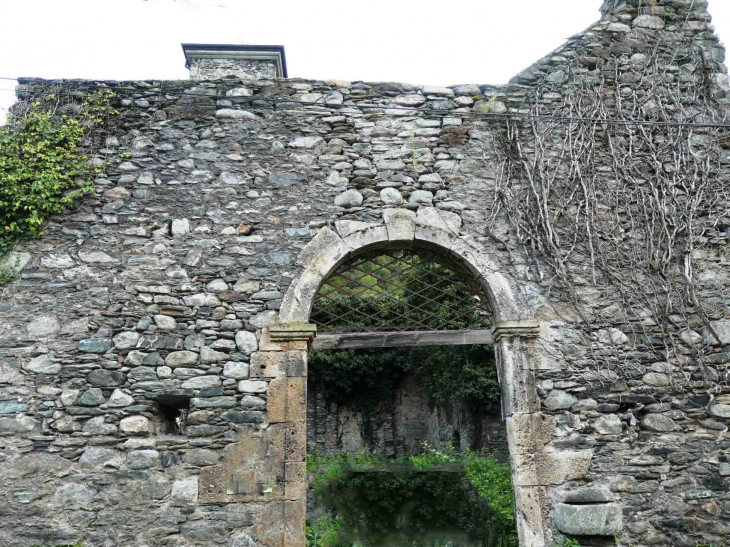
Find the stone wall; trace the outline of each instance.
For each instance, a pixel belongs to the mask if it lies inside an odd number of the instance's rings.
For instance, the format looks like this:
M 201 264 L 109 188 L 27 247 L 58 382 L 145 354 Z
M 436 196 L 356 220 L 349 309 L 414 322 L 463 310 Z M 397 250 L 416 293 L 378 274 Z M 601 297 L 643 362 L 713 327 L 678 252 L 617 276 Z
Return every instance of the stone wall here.
M 190 62 L 190 78 L 193 80 L 213 80 L 228 77 L 237 78 L 245 80 L 268 79 L 276 78 L 277 74 L 277 67 L 275 62 L 264 60 L 220 59 L 210 58 L 212 59 L 195 59 Z
M 628 97 L 656 84 L 656 66 L 672 68 L 661 73 L 668 93 L 684 93 L 703 86 L 714 111 L 726 114 L 728 85 L 722 48 L 714 37 L 704 1 L 672 0 L 673 16 L 638 14 L 631 2 L 501 87 L 462 85 L 448 88 L 389 83 L 288 80 L 103 83 L 117 89 L 121 111 L 94 163 L 107 165 L 94 181 L 97 192 L 49 223 L 41 240 L 23 242 L 17 252 L 24 271 L 0 299 L 0 543 L 13 547 L 85 537 L 90 546 L 302 545 L 305 503 L 306 385 L 309 304 L 321 280 L 352 252 L 380 246 L 429 245 L 463 260 L 488 288 L 497 320 L 495 334 L 522 546 L 541 547 L 561 533 L 617 535 L 622 544 L 694 546 L 727 538 L 730 507 L 727 428 L 730 417 L 730 319 L 725 295 L 708 318 L 720 339 L 710 336 L 696 310 L 682 310 L 687 320 L 670 333 L 654 332 L 651 322 L 630 323 L 613 306 L 617 295 L 602 287 L 581 286 L 582 306 L 596 318 L 590 339 L 580 338 L 547 280 L 532 275 L 508 218 L 487 224 L 503 157 L 491 154 L 492 125 L 473 113 L 527 113 L 526 99 L 537 94 L 546 106 L 560 104 L 573 93 L 571 85 L 610 62 L 610 75 Z M 728 223 L 725 216 L 714 228 L 695 270 L 708 290 L 728 295 Z M 687 359 L 662 362 L 650 346 L 680 332 Z M 597 371 L 580 358 L 588 352 L 616 352 L 633 366 Z M 19 97 L 29 99 L 51 83 L 21 79 Z M 677 51 L 700 49 L 705 63 L 700 69 Z M 713 169 L 726 177 L 730 152 Z M 79 96 L 79 82 L 57 83 Z M 697 344 L 706 349 L 703 364 L 694 359 Z M 648 53 L 659 55 L 659 63 L 639 62 Z M 679 110 L 693 108 L 688 99 L 678 99 Z M 612 117 L 632 116 L 627 104 Z M 180 407 L 190 412 L 176 424 Z

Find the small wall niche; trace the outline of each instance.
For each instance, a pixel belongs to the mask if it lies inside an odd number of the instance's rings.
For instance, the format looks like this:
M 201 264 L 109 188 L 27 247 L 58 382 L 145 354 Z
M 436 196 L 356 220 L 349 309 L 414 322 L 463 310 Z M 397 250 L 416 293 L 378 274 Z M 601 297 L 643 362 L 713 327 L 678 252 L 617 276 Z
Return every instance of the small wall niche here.
M 155 397 L 155 406 L 154 410 L 156 431 L 158 435 L 181 435 L 185 434 L 185 427 L 187 416 L 189 409 L 191 396 L 179 394 L 160 394 Z

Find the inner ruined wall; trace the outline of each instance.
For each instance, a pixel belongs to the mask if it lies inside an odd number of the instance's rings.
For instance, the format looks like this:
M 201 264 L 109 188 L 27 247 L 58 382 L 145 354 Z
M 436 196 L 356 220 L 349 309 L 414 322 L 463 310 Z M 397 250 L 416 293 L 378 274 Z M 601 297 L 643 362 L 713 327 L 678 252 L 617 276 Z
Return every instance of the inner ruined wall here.
M 455 446 L 494 453 L 501 463 L 509 463 L 509 452 L 504 421 L 500 415 L 483 414 L 474 412 L 460 404 L 452 404 L 445 408 L 435 405 L 427 388 L 414 375 L 409 374 L 402 379 L 393 394 L 392 401 L 385 402 L 375 414 L 373 437 L 374 450 L 388 458 L 393 458 L 420 453 L 424 442 L 436 447 L 449 443 Z M 353 453 L 371 446 L 364 432 L 362 414 L 349 405 L 327 400 L 310 381 L 307 387 L 307 452 L 331 455 L 342 452 Z
M 730 325 L 727 311 L 711 318 L 722 340 L 705 339 L 714 352 L 700 381 L 694 360 L 666 367 L 638 349 L 624 318 L 605 314 L 615 295 L 598 287 L 586 287 L 586 305 L 600 317 L 590 348 L 575 337 L 557 294 L 547 298 L 547 284 L 531 277 L 507 218 L 501 218 L 496 231 L 486 229 L 501 157 L 487 155 L 491 127 L 471 118 L 473 111 L 519 112 L 538 88 L 545 104 L 559 104 L 571 90 L 566 58 L 584 64 L 584 74 L 596 69 L 596 58 L 614 58 L 622 89 L 641 90 L 654 67 L 631 61 L 652 35 L 668 38 L 657 51 L 666 66 L 674 63 L 676 43 L 688 41 L 706 52 L 705 67 L 678 65 L 670 84 L 709 85 L 715 109 L 726 111 L 727 77 L 703 1 L 675 2 L 677 21 L 631 9 L 611 15 L 503 87 L 457 86 L 450 88 L 317 81 L 127 82 L 117 86 L 122 114 L 95 160 L 108 163 L 95 182 L 97 195 L 84 198 L 76 208 L 50 222 L 42 239 L 21 244 L 22 278 L 4 291 L 0 307 L 0 478 L 0 543 L 11 547 L 86 537 L 89 546 L 189 545 L 302 545 L 307 334 L 271 341 L 270 332 L 289 286 L 303 272 L 302 250 L 324 226 L 343 237 L 355 237 L 359 221 L 382 227 L 384 213 L 405 209 L 427 219 L 436 211 L 461 233 L 459 241 L 473 239 L 497 269 L 512 281 L 522 317 L 540 320 L 539 344 L 514 337 L 500 340 L 499 351 L 521 356 L 542 347 L 523 372 L 540 403 L 508 423 L 520 518 L 538 519 L 540 532 L 523 545 L 547 545 L 583 506 L 616 523 L 616 506 L 624 521 L 618 537 L 623 544 L 695 546 L 729 535 L 728 452 Z M 642 363 L 633 373 L 600 382 L 563 357 L 574 349 L 597 351 L 618 344 Z M 709 289 L 728 291 L 727 222 L 720 222 L 700 265 Z M 160 403 L 189 399 L 190 411 L 183 433 L 168 431 Z M 21 79 L 20 96 L 27 100 L 50 84 Z M 702 322 L 694 317 L 685 344 L 704 338 Z M 655 374 L 669 374 L 682 388 L 663 385 Z M 432 108 L 437 114 L 396 109 L 404 106 Z M 303 102 L 271 105 L 280 96 Z M 566 505 L 558 524 L 552 507 Z M 564 493 L 567 486 L 582 494 L 574 499 Z M 726 173 L 730 155 L 717 168 Z M 253 103 L 239 102 L 251 92 Z

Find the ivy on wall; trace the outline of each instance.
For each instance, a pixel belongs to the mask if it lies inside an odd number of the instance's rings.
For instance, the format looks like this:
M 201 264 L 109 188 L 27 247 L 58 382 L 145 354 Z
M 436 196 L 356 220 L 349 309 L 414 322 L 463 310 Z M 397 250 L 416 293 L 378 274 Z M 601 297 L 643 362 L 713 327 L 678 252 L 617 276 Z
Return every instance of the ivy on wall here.
M 91 132 L 105 124 L 111 116 L 119 113 L 110 106 L 115 94 L 109 90 L 102 90 L 86 95 L 81 104 L 52 93 L 41 96 L 36 102 L 16 105 L 5 126 L 0 127 L 0 257 L 11 251 L 18 240 L 25 237 L 37 237 L 42 234 L 43 224 L 49 217 L 62 211 L 82 196 L 94 191 L 90 175 L 101 171 L 101 167 L 91 167 L 87 154 L 93 140 L 89 138 Z

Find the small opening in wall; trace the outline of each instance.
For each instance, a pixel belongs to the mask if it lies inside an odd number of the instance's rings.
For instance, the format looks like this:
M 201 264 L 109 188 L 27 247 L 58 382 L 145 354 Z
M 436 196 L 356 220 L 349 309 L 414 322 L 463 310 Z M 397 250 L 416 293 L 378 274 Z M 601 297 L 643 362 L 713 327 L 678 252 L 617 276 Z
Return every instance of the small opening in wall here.
M 161 395 L 155 398 L 160 411 L 159 420 L 157 426 L 158 434 L 168 434 L 177 435 L 185 433 L 185 427 L 189 410 L 190 398 L 186 396 L 172 395 Z
M 457 452 L 461 452 L 461 436 L 459 432 L 458 431 L 454 431 L 452 437 L 452 444 L 454 448 Z

